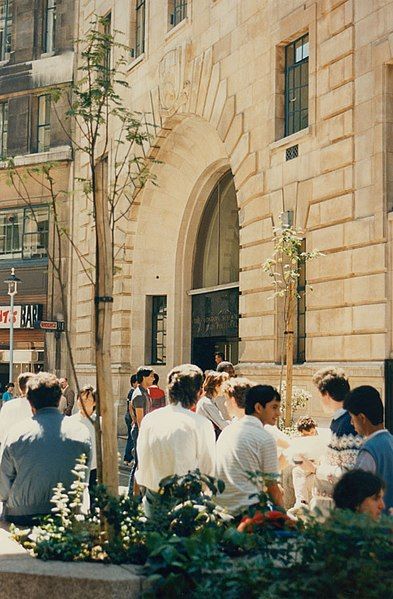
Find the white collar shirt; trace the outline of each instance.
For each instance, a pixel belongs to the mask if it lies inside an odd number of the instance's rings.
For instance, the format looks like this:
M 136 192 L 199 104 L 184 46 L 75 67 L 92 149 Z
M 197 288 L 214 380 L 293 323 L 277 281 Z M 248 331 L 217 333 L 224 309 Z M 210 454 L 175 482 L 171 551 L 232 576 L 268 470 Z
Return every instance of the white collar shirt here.
M 137 441 L 138 467 L 136 478 L 138 484 L 154 491 L 159 490 L 159 483 L 163 478 L 173 475 L 183 475 L 197 468 L 204 474 L 214 475 L 215 438 L 214 429 L 212 423 L 204 417 L 184 408 L 179 404 L 170 404 L 146 415 L 142 421 Z

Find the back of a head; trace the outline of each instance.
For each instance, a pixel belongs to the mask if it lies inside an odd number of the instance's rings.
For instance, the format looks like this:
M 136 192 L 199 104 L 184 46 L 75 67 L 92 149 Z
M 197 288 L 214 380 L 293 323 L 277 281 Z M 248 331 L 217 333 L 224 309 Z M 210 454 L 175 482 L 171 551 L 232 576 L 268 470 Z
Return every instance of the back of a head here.
M 255 405 L 258 403 L 262 405 L 265 409 L 266 404 L 274 400 L 280 401 L 281 399 L 280 395 L 277 390 L 273 387 L 269 385 L 259 385 L 261 384 L 252 386 L 246 393 L 245 398 L 245 415 L 253 415 L 255 411 Z
M 198 366 L 190 364 L 185 364 L 174 367 L 168 374 L 168 383 L 167 388 L 168 392 L 169 402 L 175 404 L 179 403 L 185 408 L 190 408 L 196 404 L 200 390 L 201 392 L 203 381 L 203 374 L 201 370 Z
M 368 420 L 374 425 L 377 425 L 383 423 L 383 418 L 384 410 L 382 401 L 379 392 L 372 386 L 365 385 L 357 387 L 348 393 L 344 403 L 344 408 L 356 416 L 361 413 L 365 415 Z
M 131 374 L 130 381 L 131 386 L 132 386 L 137 383 L 137 375 L 136 373 L 132 375 Z
M 154 372 L 154 376 L 153 385 L 156 385 L 157 386 L 159 382 L 159 377 L 158 373 Z
M 221 386 L 229 377 L 226 372 L 211 371 L 206 374 L 205 379 L 203 385 L 203 389 L 206 396 L 211 397 L 215 396 Z
M 219 372 L 226 372 L 230 377 L 234 377 L 235 375 L 235 371 L 234 367 L 232 363 L 227 361 L 223 361 L 217 365 L 216 371 Z
M 385 484 L 380 477 L 370 472 L 358 469 L 356 469 L 345 473 L 337 483 L 333 492 L 333 498 L 336 508 L 343 509 L 348 509 L 354 511 L 361 505 L 364 500 L 375 495 L 385 488 Z
M 254 385 L 251 381 L 245 377 L 240 377 L 238 378 L 231 378 L 224 383 L 223 388 L 223 392 L 227 395 L 235 400 L 237 407 L 241 409 L 245 409 L 246 395 L 247 391 Z
M 297 421 L 296 426 L 298 432 L 303 432 L 301 431 L 309 432 L 309 431 L 317 428 L 317 424 L 315 420 L 311 417 L 307 416 L 303 416 Z
M 62 394 L 60 383 L 56 376 L 47 372 L 40 372 L 28 380 L 27 385 L 27 391 L 26 396 L 32 406 L 37 410 L 48 407 L 57 407 Z
M 18 377 L 18 385 L 20 392 L 20 393 L 23 397 L 26 393 L 28 380 L 29 381 L 32 377 L 37 376 L 33 373 L 29 372 L 22 372 Z
M 143 378 L 150 376 L 150 375 L 153 371 L 153 369 L 145 366 L 140 366 L 137 370 L 137 371 L 136 375 L 138 384 L 140 384 L 143 382 Z
M 338 402 L 342 402 L 350 389 L 349 382 L 344 370 L 338 368 L 331 367 L 324 369 L 322 369 L 315 373 L 313 377 L 313 381 L 322 395 L 328 393 L 332 399 Z

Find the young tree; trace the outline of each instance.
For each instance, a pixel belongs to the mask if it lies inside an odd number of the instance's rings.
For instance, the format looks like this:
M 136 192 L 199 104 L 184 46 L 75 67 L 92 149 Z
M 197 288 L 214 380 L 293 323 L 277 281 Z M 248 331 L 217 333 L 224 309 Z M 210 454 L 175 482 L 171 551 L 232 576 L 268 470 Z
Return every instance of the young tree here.
M 271 277 L 274 287 L 273 298 L 282 298 L 283 304 L 282 314 L 284 326 L 283 346 L 281 354 L 280 394 L 282 389 L 284 358 L 285 353 L 286 375 L 286 382 L 285 386 L 286 396 L 284 421 L 286 429 L 291 426 L 292 414 L 293 363 L 294 343 L 294 324 L 297 305 L 297 301 L 306 290 L 302 291 L 298 290 L 298 283 L 302 266 L 312 259 L 322 255 L 318 250 L 308 252 L 302 251 L 302 243 L 303 237 L 302 233 L 291 226 L 274 227 L 274 249 L 271 257 L 267 259 L 263 265 L 263 270 Z
M 116 259 L 121 247 L 117 235 L 118 223 L 128 212 L 136 194 L 151 177 L 147 152 L 150 136 L 144 115 L 128 110 L 121 97 L 120 89 L 128 87 L 122 70 L 126 62 L 122 52 L 127 49 L 115 41 L 114 37 L 108 30 L 106 18 L 96 16 L 83 39 L 78 41 L 80 48 L 80 64 L 78 68 L 76 81 L 68 88 L 52 89 L 52 98 L 55 103 L 65 99 L 68 105 L 66 116 L 70 126 L 62 122 L 62 115 L 57 115 L 62 126 L 70 141 L 76 156 L 83 156 L 88 164 L 85 177 L 78 177 L 75 195 L 83 194 L 90 204 L 95 233 L 95 255 L 91 258 L 82 255 L 74 239 L 57 217 L 59 202 L 68 197 L 68 192 L 57 189 L 53 182 L 53 171 L 55 163 L 29 169 L 22 175 L 11 161 L 9 168 L 10 181 L 18 191 L 19 196 L 27 203 L 31 204 L 26 177 L 40 179 L 47 190 L 59 246 L 64 236 L 78 257 L 88 279 L 94 287 L 94 323 L 95 357 L 98 399 L 97 412 L 102 421 L 102 472 L 98 464 L 98 476 L 112 494 L 118 494 L 117 435 L 112 376 L 111 341 L 114 275 L 116 271 Z M 64 312 L 66 315 L 66 283 L 62 277 L 60 255 L 51 255 L 49 260 L 60 283 Z M 67 342 L 70 357 L 72 353 L 70 340 L 67 335 Z M 98 434 L 97 449 L 101 449 L 100 433 Z M 96 418 L 96 427 L 100 428 L 100 419 Z M 71 357 L 74 374 L 77 380 L 75 366 Z

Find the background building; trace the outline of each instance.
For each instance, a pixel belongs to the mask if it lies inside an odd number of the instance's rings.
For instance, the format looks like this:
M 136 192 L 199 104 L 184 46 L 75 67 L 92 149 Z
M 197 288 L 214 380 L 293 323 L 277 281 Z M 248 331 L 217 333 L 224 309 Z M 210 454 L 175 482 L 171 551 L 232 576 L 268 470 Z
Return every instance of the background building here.
M 127 76 L 130 86 L 124 97 L 130 108 L 150 113 L 147 119 L 155 138 L 151 152 L 161 162 L 154 167 L 158 186 L 149 185 L 137 198 L 122 228 L 121 272 L 116 276 L 113 333 L 113 354 L 119 397 L 125 396 L 129 374 L 141 363 L 152 364 L 162 375 L 178 362 L 198 361 L 204 368 L 212 364 L 213 350 L 224 350 L 228 359 L 238 363 L 238 370 L 254 379 L 278 383 L 281 343 L 280 308 L 271 298 L 271 284 L 260 266 L 272 252 L 272 235 L 282 213 L 292 213 L 295 226 L 303 230 L 306 249 L 320 249 L 326 256 L 309 264 L 303 280 L 314 287 L 298 310 L 295 382 L 312 391 L 311 374 L 325 363 L 342 364 L 354 385 L 367 382 L 384 391 L 392 354 L 392 295 L 391 291 L 393 178 L 393 1 L 358 0 L 172 0 L 90 1 L 81 8 L 79 33 L 83 33 L 93 13 L 110 14 L 112 27 L 125 33 L 119 39 L 131 47 Z M 75 268 L 73 318 L 80 373 L 88 378 L 93 372 L 88 307 L 92 297 L 91 286 Z M 79 246 L 90 252 L 88 209 L 75 205 Z M 315 397 L 312 411 L 318 415 L 319 403 Z
M 14 379 L 23 370 L 47 368 L 59 371 L 66 368 L 66 362 L 61 363 L 61 340 L 33 328 L 34 320 L 61 320 L 65 317 L 58 295 L 58 290 L 48 256 L 56 257 L 58 253 L 53 228 L 53 218 L 49 192 L 42 177 L 37 173 L 35 179 L 26 176 L 26 169 L 54 161 L 56 165 L 53 171 L 55 189 L 68 192 L 70 188 L 71 150 L 67 134 L 62 123 L 65 106 L 57 105 L 55 110 L 50 93 L 51 86 L 69 84 L 73 77 L 74 0 L 40 0 L 33 3 L 27 0 L 0 0 L 0 159 L 0 276 L 0 381 L 3 385 L 8 379 L 9 319 L 7 287 L 3 282 L 13 266 L 22 282 L 15 300 L 16 312 L 21 305 L 21 319 L 17 318 L 15 325 Z M 20 181 L 15 187 L 8 182 L 7 161 L 10 157 L 14 159 Z M 66 201 L 59 208 L 59 219 L 68 227 Z M 64 277 L 67 272 L 65 254 L 64 259 Z

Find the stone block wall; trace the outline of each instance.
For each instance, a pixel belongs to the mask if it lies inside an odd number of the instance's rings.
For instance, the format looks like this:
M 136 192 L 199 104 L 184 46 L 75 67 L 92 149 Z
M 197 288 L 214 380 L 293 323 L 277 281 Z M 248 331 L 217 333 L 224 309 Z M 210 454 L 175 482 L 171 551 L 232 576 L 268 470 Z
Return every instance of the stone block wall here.
M 270 283 L 260 266 L 272 251 L 273 227 L 278 225 L 280 212 L 291 210 L 295 216 L 295 225 L 304 231 L 308 250 L 319 249 L 326 255 L 307 265 L 307 281 L 315 290 L 307 292 L 306 331 L 306 372 L 328 362 L 350 364 L 353 382 L 363 380 L 365 363 L 371 378 L 382 388 L 383 360 L 391 357 L 391 233 L 388 216 L 392 203 L 392 124 L 393 0 L 375 3 L 368 0 L 281 0 L 277 2 L 253 0 L 193 0 L 188 3 L 188 17 L 168 32 L 166 2 L 147 3 L 146 48 L 144 55 L 128 63 L 127 79 L 131 87 L 123 93 L 126 104 L 147 113 L 157 126 L 152 152 L 161 162 L 154 167 L 158 186 L 149 185 L 137 198 L 121 231 L 126 241 L 122 273 L 117 276 L 113 346 L 115 367 L 118 373 L 119 395 L 125 395 L 130 371 L 145 361 L 146 295 L 168 294 L 168 364 L 158 370 L 163 375 L 174 363 L 190 359 L 190 297 L 193 250 L 202 209 L 220 172 L 232 169 L 238 200 L 240 224 L 240 369 L 260 379 L 277 376 L 273 366 L 279 355 L 280 325 Z M 309 37 L 309 127 L 287 137 L 283 135 L 284 47 L 308 31 Z M 121 30 L 120 41 L 129 42 L 132 4 L 123 0 L 86 0 L 82 3 L 79 35 L 85 31 L 92 13 L 111 14 L 114 28 Z M 90 372 L 88 332 L 82 331 L 88 284 L 74 304 L 75 340 L 81 359 L 81 372 Z M 88 207 L 78 205 L 76 219 L 81 223 L 80 246 L 87 256 L 90 250 Z M 286 161 L 286 149 L 298 144 L 298 158 Z

